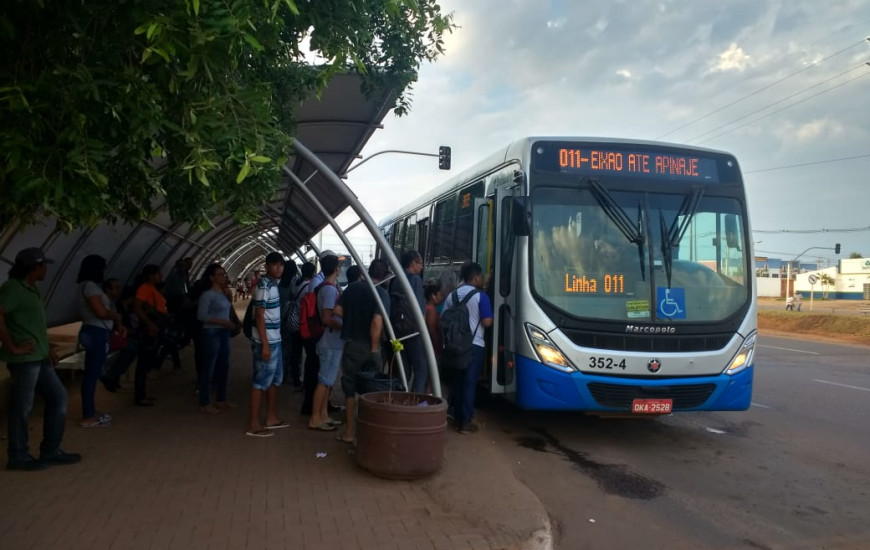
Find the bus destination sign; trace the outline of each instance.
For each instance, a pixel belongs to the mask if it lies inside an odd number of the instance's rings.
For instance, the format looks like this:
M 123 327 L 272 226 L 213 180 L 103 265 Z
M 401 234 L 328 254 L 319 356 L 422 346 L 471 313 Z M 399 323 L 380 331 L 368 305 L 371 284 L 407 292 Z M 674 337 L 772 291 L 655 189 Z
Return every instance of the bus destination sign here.
M 719 181 L 717 162 L 714 158 L 665 152 L 600 148 L 593 146 L 573 146 L 562 144 L 552 147 L 541 147 L 536 150 L 542 154 L 537 157 L 536 168 L 544 171 L 588 176 L 593 175 L 615 175 L 669 180 L 700 181 L 714 183 Z

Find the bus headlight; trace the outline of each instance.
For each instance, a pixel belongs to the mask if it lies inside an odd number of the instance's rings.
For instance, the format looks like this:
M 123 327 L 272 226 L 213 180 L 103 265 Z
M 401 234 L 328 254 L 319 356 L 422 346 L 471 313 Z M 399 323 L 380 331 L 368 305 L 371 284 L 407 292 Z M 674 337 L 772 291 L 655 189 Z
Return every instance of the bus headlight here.
M 743 370 L 752 363 L 757 336 L 757 332 L 753 331 L 745 340 L 740 349 L 731 361 L 724 374 L 733 375 Z
M 549 338 L 545 332 L 538 328 L 530 324 L 526 324 L 525 327 L 531 344 L 541 362 L 556 369 L 566 372 L 574 372 L 576 369 L 568 359 L 556 346 Z

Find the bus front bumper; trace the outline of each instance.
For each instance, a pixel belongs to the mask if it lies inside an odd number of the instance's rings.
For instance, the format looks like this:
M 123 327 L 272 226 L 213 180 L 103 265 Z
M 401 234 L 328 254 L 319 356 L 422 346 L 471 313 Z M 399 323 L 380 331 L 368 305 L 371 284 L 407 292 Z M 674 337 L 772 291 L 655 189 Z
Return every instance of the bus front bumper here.
M 544 365 L 537 361 L 517 355 L 517 388 L 516 403 L 524 409 L 630 412 L 633 399 L 673 399 L 673 411 L 746 410 L 750 407 L 754 369 L 752 365 L 734 375 L 723 374 L 710 376 L 673 378 L 628 378 L 597 375 L 578 372 L 566 373 Z

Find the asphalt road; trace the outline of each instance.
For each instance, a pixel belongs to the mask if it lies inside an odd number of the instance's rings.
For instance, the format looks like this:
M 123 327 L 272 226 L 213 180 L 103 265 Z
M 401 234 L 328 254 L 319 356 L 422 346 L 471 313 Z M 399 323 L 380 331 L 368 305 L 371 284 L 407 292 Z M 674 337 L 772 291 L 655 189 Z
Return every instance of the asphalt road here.
M 538 495 L 554 523 L 556 549 L 814 549 L 870 549 L 870 348 L 764 336 L 760 337 L 752 408 L 744 412 L 680 413 L 655 419 L 605 419 L 577 414 L 520 411 L 506 404 L 488 403 L 482 409 L 488 426 L 478 435 L 491 438 L 510 459 L 516 476 Z

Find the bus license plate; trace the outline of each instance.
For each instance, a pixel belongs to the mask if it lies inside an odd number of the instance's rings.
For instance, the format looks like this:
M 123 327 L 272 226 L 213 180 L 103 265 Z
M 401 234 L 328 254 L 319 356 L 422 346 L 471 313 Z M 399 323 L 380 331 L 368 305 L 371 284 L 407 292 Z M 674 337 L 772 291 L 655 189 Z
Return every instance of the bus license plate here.
M 667 414 L 672 412 L 672 399 L 636 399 L 632 401 L 632 408 L 631 412 L 635 414 Z

